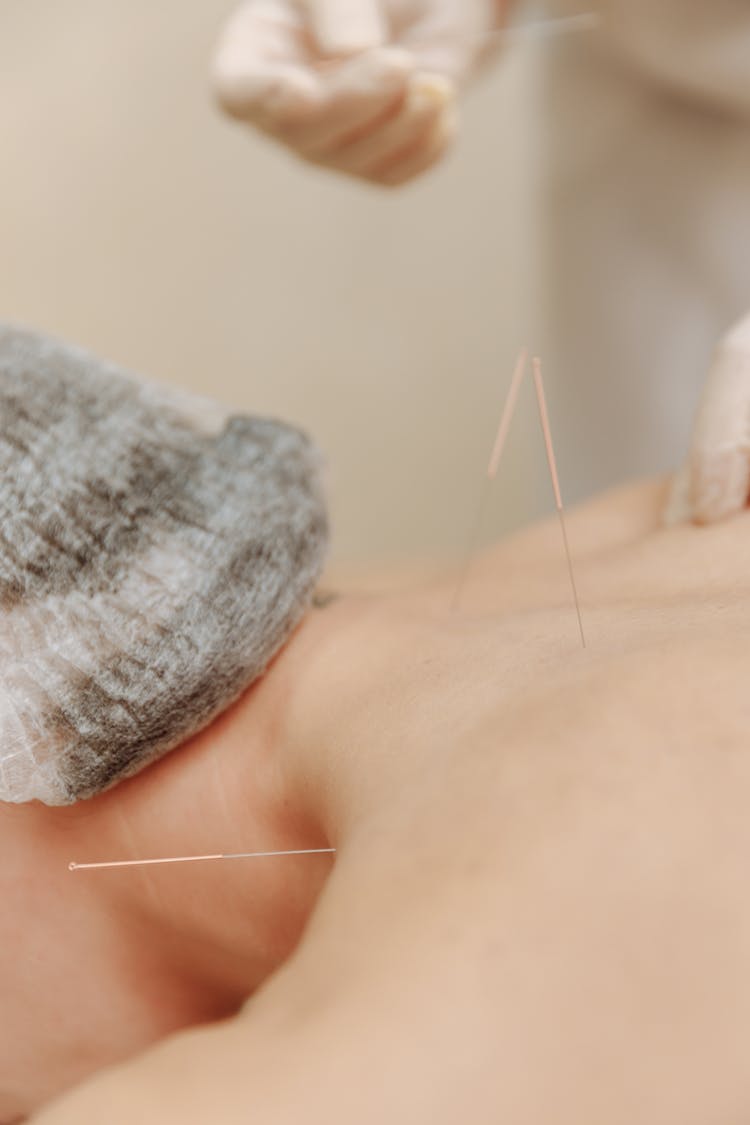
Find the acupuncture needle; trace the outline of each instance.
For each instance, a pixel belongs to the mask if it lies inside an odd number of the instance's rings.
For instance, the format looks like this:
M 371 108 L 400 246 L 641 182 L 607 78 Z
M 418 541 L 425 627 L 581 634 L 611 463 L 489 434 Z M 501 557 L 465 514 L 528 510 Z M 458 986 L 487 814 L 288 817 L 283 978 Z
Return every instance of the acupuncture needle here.
M 584 11 L 561 17 L 520 22 L 485 34 L 485 40 L 495 43 L 537 41 L 573 34 L 589 32 L 600 28 L 604 21 L 602 14 L 594 11 Z
M 560 524 L 570 580 L 577 617 L 582 646 L 586 648 L 586 643 L 580 610 L 580 606 L 565 522 L 562 498 L 552 440 L 541 368 L 541 360 L 535 356 L 532 365 L 534 382 L 540 419 L 557 512 Z
M 546 19 L 528 20 L 506 26 L 493 31 L 482 32 L 481 42 L 498 46 L 529 43 L 540 43 L 548 40 L 597 30 L 604 22 L 602 14 L 594 11 L 583 11 L 565 16 Z M 317 61 L 316 68 L 324 73 L 341 65 L 341 58 L 324 58 Z M 403 43 L 408 50 L 409 44 Z
M 73 861 L 68 864 L 68 870 L 72 872 L 86 870 L 150 866 L 165 864 L 188 863 L 225 860 L 230 860 L 335 854 L 336 848 L 326 848 L 262 851 L 239 853 L 221 853 L 198 855 L 184 855 L 160 858 L 79 863 Z
M 476 553 L 492 482 L 496 475 L 511 425 L 521 384 L 525 373 L 528 357 L 528 350 L 524 347 L 520 352 L 513 373 L 509 390 L 505 400 L 496 436 L 490 456 L 474 522 L 472 528 L 458 582 L 451 604 L 453 610 L 457 610 Z

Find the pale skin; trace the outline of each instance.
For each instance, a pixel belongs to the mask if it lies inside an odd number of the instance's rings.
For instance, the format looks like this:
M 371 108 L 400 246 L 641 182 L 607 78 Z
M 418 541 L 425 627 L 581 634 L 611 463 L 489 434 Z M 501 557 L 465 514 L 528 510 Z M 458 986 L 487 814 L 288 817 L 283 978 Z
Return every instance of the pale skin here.
M 4 997 L 0 1110 L 8 1117 L 35 1108 L 68 1084 L 168 1036 L 135 1059 L 103 1072 L 40 1114 L 45 1125 L 239 1123 L 448 1123 L 711 1125 L 744 1121 L 750 1113 L 750 899 L 748 884 L 750 773 L 745 634 L 750 623 L 747 514 L 714 527 L 657 529 L 665 488 L 643 484 L 595 501 L 568 519 L 589 647 L 580 649 L 556 522 L 522 532 L 487 552 L 473 569 L 460 611 L 449 610 L 455 576 L 423 581 L 403 593 L 349 595 L 308 617 L 263 681 L 213 728 L 145 774 L 95 801 L 69 810 L 2 808 Z M 322 845 L 338 847 L 335 867 L 327 857 L 69 875 L 67 860 Z M 224 1016 L 224 1021 L 170 1035 L 177 1028 Z

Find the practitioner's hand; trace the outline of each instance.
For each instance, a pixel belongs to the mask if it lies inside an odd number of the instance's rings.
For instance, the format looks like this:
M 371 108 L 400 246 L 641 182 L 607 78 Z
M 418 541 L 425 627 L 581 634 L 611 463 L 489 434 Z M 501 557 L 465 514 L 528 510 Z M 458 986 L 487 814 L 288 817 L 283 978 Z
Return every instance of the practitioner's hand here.
M 690 519 L 699 523 L 710 523 L 735 514 L 746 506 L 750 495 L 750 314 L 722 340 L 715 356 L 698 412 L 687 463 L 675 477 L 666 514 L 668 524 Z
M 231 115 L 258 128 L 309 161 L 383 185 L 395 185 L 411 180 L 441 158 L 456 130 L 456 92 L 488 52 L 487 33 L 496 28 L 510 0 L 278 0 L 244 0 L 225 25 L 214 61 L 214 83 L 220 102 Z

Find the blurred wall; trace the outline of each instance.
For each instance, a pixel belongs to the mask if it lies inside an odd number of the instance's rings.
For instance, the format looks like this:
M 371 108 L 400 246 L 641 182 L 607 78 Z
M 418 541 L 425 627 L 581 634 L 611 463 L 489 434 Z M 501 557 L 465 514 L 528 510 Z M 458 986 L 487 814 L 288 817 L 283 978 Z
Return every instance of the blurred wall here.
M 141 372 L 299 423 L 315 435 L 331 461 L 336 557 L 341 560 L 461 551 L 472 521 L 502 399 L 519 344 L 534 330 L 534 198 L 531 162 L 534 71 L 539 47 L 519 44 L 467 102 L 462 140 L 449 164 L 408 190 L 384 194 L 306 167 L 219 116 L 207 94 L 207 65 L 226 0 L 159 0 L 5 0 L 0 11 L 0 135 L 3 147 L 0 219 L 0 316 L 62 335 Z M 532 408 L 524 403 L 484 536 L 521 520 L 544 468 Z

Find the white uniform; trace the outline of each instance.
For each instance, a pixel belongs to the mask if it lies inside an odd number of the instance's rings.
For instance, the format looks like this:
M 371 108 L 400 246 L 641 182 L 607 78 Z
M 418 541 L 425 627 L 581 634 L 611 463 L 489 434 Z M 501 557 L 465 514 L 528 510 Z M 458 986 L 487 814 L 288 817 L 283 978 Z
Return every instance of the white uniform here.
M 542 90 L 541 207 L 545 253 L 542 317 L 560 455 L 569 500 L 627 476 L 673 468 L 684 458 L 696 405 L 717 340 L 750 306 L 750 0 L 598 0 L 606 21 L 600 31 L 560 39 L 549 46 Z M 572 7 L 559 2 L 550 14 L 566 14 Z

